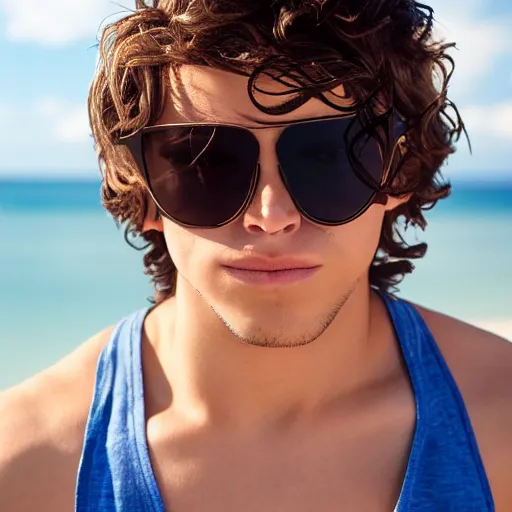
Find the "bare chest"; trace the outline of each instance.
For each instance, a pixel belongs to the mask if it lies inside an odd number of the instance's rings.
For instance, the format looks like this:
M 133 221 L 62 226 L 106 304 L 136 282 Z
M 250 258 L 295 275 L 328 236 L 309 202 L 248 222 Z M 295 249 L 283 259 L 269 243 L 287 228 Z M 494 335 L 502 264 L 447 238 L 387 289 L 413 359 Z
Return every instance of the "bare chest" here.
M 214 442 L 194 442 L 163 446 L 157 444 L 150 448 L 155 475 L 167 512 L 262 512 L 300 512 L 354 510 L 369 512 L 392 512 L 398 500 L 406 470 L 414 426 L 413 422 L 393 432 L 363 432 L 354 437 L 305 435 L 285 440 L 279 439 L 244 442 L 225 439 Z

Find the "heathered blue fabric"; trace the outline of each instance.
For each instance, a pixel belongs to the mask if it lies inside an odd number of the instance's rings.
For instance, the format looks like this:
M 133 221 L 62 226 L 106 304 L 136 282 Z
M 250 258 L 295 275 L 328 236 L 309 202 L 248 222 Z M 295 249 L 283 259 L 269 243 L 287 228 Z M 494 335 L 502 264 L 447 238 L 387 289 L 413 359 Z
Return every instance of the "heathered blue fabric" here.
M 400 497 L 394 512 L 494 512 L 494 506 L 490 489 L 467 412 L 456 384 L 432 336 L 422 318 L 412 306 L 403 301 L 384 296 L 384 300 L 393 321 L 415 394 L 417 413 L 416 429 Z M 78 473 L 75 512 L 164 512 L 164 507 L 151 464 L 146 441 L 141 355 L 141 336 L 143 322 L 148 310 L 143 309 L 127 317 L 118 324 L 109 343 L 104 349 L 98 362 L 95 391 L 87 425 L 82 456 Z

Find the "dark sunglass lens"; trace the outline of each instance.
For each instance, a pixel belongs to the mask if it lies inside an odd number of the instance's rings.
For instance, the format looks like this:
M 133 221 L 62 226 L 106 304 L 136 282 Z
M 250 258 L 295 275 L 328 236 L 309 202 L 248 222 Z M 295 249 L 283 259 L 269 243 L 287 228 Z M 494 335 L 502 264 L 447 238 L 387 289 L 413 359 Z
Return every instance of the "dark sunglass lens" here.
M 374 194 L 372 183 L 379 184 L 382 178 L 383 167 L 378 146 L 375 140 L 365 135 L 355 143 L 354 152 L 369 180 L 370 185 L 364 181 L 351 165 L 345 140 L 345 133 L 353 118 L 346 118 L 311 122 L 293 125 L 287 128 L 282 134 L 277 144 L 277 153 L 284 181 L 298 208 L 307 216 L 317 221 L 331 224 L 342 223 L 350 219 L 366 206 Z M 356 121 L 350 129 L 349 141 L 361 131 L 361 125 Z
M 233 219 L 246 203 L 254 181 L 259 152 L 259 146 L 254 136 L 248 131 L 240 128 L 221 126 L 181 126 L 166 128 L 158 131 L 148 132 L 143 136 L 143 150 L 149 185 L 157 201 L 166 214 L 178 222 L 183 224 L 200 227 L 216 227 Z

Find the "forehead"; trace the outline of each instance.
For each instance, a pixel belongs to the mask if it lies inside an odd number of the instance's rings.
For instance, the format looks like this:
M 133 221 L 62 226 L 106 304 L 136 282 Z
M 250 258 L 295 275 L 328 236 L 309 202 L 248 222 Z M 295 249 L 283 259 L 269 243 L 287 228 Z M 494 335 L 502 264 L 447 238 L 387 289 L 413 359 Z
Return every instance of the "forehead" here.
M 307 118 L 341 114 L 339 110 L 330 107 L 317 99 L 312 99 L 292 112 L 277 116 L 263 113 L 252 102 L 248 93 L 248 77 L 212 68 L 188 65 L 183 65 L 179 69 L 171 71 L 164 112 L 157 124 L 181 122 L 219 122 L 250 125 L 261 123 L 288 122 Z M 268 77 L 262 77 L 258 82 L 258 87 L 273 94 L 256 93 L 256 100 L 264 105 L 272 106 L 290 100 L 293 96 L 289 94 L 275 97 L 274 93 L 287 93 L 289 88 Z M 350 101 L 344 98 L 344 87 L 340 86 L 326 94 L 329 100 L 340 106 L 350 106 Z

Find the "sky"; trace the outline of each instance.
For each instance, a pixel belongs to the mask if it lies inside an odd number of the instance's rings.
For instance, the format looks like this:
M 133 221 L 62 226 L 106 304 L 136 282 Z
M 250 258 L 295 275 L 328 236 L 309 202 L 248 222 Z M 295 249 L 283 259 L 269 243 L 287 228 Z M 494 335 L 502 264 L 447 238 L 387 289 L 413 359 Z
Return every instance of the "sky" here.
M 87 93 L 95 69 L 97 37 L 101 26 L 134 8 L 135 0 L 0 0 L 0 177 L 93 178 L 99 176 L 86 110 Z M 473 147 L 473 155 L 469 153 L 466 142 L 461 139 L 457 152 L 443 169 L 444 176 L 454 180 L 512 179 L 512 2 L 508 0 L 425 0 L 436 12 L 436 33 L 447 40 L 457 42 L 457 49 L 452 52 L 457 66 L 448 95 L 457 105 L 467 126 Z

